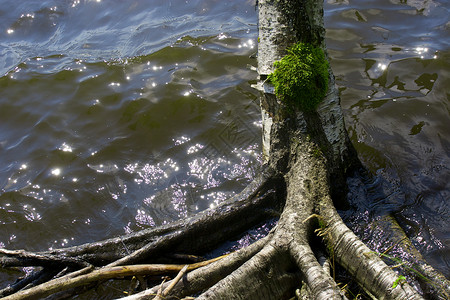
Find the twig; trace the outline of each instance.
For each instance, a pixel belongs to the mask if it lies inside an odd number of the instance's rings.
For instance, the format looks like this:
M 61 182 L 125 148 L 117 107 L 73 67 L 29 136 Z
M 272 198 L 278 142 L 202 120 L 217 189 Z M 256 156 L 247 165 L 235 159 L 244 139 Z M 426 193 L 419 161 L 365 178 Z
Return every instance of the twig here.
M 58 292 L 72 288 L 82 286 L 96 281 L 105 280 L 116 278 L 143 275 L 158 275 L 178 272 L 184 268 L 184 265 L 167 265 L 155 264 L 153 265 L 135 265 L 115 267 L 104 267 L 93 271 L 87 274 L 83 274 L 79 276 L 74 276 L 73 273 L 67 275 L 47 282 L 32 288 L 18 292 L 3 299 L 5 300 L 19 300 L 44 298 L 45 297 Z M 193 270 L 211 263 L 225 257 L 223 256 L 206 261 L 188 265 L 187 271 Z M 87 268 L 80 270 L 85 272 Z
M 163 291 L 163 286 L 166 280 L 166 279 L 165 277 L 162 283 L 161 283 L 157 293 L 154 299 L 157 299 L 159 296 L 159 299 L 161 294 L 162 296 Z
M 133 300 L 150 299 L 150 296 L 155 296 L 161 287 L 161 285 L 165 286 L 169 286 L 171 282 L 167 282 L 167 283 L 147 289 L 137 294 L 128 296 L 120 299 L 123 300 Z M 248 259 L 248 256 L 244 255 L 244 256 L 239 255 L 247 248 L 243 248 L 239 250 L 207 261 L 189 265 L 187 271 L 193 271 L 192 265 L 199 268 L 208 265 L 221 259 L 229 255 L 234 255 L 239 257 L 238 260 L 243 259 L 239 265 Z M 260 240 L 249 246 L 258 245 L 265 245 L 264 241 L 268 239 L 264 238 Z M 257 247 L 258 251 L 263 247 Z M 223 261 L 217 263 L 220 265 Z M 193 272 L 197 272 L 200 270 L 196 270 Z M 253 250 L 256 247 L 252 247 Z M 256 251 L 251 253 L 258 252 Z M 227 265 L 227 263 L 224 264 Z M 197 292 L 197 290 L 194 291 Z
M 180 271 L 177 275 L 171 282 L 167 288 L 162 292 L 160 293 L 159 291 L 153 300 L 161 300 L 167 296 L 171 291 L 174 287 L 181 279 L 187 271 L 189 265 L 185 265 Z

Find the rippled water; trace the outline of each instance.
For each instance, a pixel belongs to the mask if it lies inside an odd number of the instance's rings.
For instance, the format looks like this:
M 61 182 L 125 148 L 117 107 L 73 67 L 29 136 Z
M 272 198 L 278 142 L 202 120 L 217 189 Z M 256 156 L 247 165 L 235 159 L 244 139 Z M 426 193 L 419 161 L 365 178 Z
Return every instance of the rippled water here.
M 188 216 L 218 203 L 243 188 L 253 177 L 259 165 L 260 114 L 257 103 L 257 92 L 250 88 L 250 82 L 255 80 L 256 73 L 246 68 L 247 64 L 255 64 L 255 40 L 257 29 L 255 9 L 251 1 L 163 1 L 122 1 L 31 1 L 2 5 L 1 25 L 0 132 L 0 216 L 2 231 L 0 246 L 35 250 L 76 244 L 106 238 Z
M 332 67 L 340 87 L 342 104 L 349 133 L 362 161 L 377 177 L 363 185 L 354 185 L 350 196 L 358 207 L 346 215 L 349 221 L 357 223 L 356 230 L 370 238 L 372 233 L 364 226 L 365 222 L 390 212 L 394 214 L 412 239 L 414 244 L 431 263 L 449 277 L 450 273 L 450 212 L 449 208 L 450 192 L 450 110 L 449 103 L 450 69 L 448 1 L 334 1 L 328 0 L 325 6 L 327 38 Z M 364 194 L 370 201 L 360 202 L 357 198 Z M 372 245 L 378 249 L 382 243 L 375 238 Z
M 256 64 L 257 15 L 252 1 L 141 1 L 104 0 L 100 1 L 18 1 L 6 0 L 0 8 L 0 247 L 40 250 L 98 240 L 185 217 L 211 206 L 239 191 L 252 179 L 260 164 L 260 114 L 258 106 L 258 93 L 249 87 L 258 75 L 246 66 Z M 379 210 L 396 213 L 416 245 L 433 264 L 449 276 L 450 236 L 448 226 L 450 120 L 448 103 L 449 69 L 448 12 L 445 1 L 328 1 L 325 6 L 327 40 L 332 66 L 339 84 L 349 132 L 362 160 L 377 177 L 363 186 L 355 185 L 351 198 L 358 207 L 347 218 L 363 235 L 370 212 Z M 359 189 L 364 189 L 371 202 L 358 202 Z

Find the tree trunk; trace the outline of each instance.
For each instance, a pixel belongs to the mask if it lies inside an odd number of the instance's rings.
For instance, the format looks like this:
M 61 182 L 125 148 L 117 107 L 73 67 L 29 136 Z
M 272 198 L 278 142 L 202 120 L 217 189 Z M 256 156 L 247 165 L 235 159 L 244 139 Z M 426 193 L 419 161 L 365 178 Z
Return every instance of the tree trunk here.
M 258 72 L 261 79 L 256 87 L 262 91 L 261 107 L 263 123 L 263 153 L 266 159 L 264 172 L 240 194 L 230 199 L 214 210 L 208 210 L 188 220 L 97 243 L 39 253 L 3 251 L 2 266 L 42 265 L 51 268 L 69 266 L 73 269 L 91 264 L 101 269 L 105 265 L 112 266 L 148 262 L 157 262 L 174 254 L 198 254 L 213 249 L 223 242 L 281 211 L 278 222 L 267 237 L 216 262 L 188 273 L 174 285 L 170 295 L 178 298 L 199 293 L 198 299 L 289 299 L 295 294 L 301 299 L 347 299 L 331 274 L 325 256 L 334 260 L 352 276 L 367 293 L 378 299 L 422 299 L 421 295 L 407 283 L 375 253 L 368 248 L 343 222 L 336 210 L 345 208 L 346 178 L 351 170 L 361 167 L 346 132 L 337 89 L 330 68 L 328 92 L 316 111 L 306 113 L 288 108 L 275 96 L 273 87 L 266 77 L 274 71 L 273 64 L 284 56 L 288 47 L 300 41 L 324 48 L 323 3 L 317 0 L 259 0 Z M 437 288 L 442 298 L 448 297 L 450 285 L 444 276 L 439 277 Z M 148 299 L 161 288 L 157 286 L 127 299 Z

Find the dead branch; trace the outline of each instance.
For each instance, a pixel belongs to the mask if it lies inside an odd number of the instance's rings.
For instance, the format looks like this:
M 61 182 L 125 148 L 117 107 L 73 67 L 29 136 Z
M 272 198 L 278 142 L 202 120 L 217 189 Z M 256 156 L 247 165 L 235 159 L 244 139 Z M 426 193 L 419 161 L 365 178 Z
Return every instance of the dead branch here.
M 161 288 L 154 299 L 155 300 L 162 300 L 171 292 L 174 287 L 180 280 L 184 275 L 186 272 L 188 268 L 188 265 L 185 265 L 180 271 L 177 275 L 171 282 L 164 290 L 165 291 L 161 291 Z
M 108 280 L 110 279 L 134 276 L 153 275 L 157 275 L 180 272 L 186 265 L 155 265 L 134 265 L 114 267 L 104 267 L 93 271 L 89 273 L 77 276 L 73 274 L 52 280 L 32 288 L 21 291 L 4 298 L 6 300 L 33 299 L 42 298 L 61 291 L 85 285 L 94 282 Z M 186 270 L 190 271 L 207 265 L 222 258 L 223 257 L 219 257 L 206 261 L 189 265 Z

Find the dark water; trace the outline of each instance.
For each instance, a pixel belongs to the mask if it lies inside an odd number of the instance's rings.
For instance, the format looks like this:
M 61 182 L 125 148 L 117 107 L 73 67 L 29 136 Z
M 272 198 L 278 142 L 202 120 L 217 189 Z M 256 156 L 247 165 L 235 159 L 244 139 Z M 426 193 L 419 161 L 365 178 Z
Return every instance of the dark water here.
M 354 203 L 358 206 L 347 219 L 358 224 L 354 227 L 360 234 L 373 239 L 373 247 L 378 248 L 383 242 L 370 234 L 369 228 L 365 228 L 365 222 L 389 212 L 394 213 L 414 244 L 433 265 L 449 277 L 450 273 L 450 157 L 450 109 L 449 104 L 450 68 L 449 1 L 334 1 L 328 0 L 325 6 L 327 38 L 332 67 L 340 87 L 347 128 L 361 159 L 376 177 L 363 187 L 355 185 L 351 197 L 357 198 L 363 192 L 371 201 Z
M 247 64 L 256 64 L 256 59 L 249 57 L 256 52 L 255 40 L 257 33 L 256 12 L 252 1 L 32 1 L 3 3 L 0 15 L 1 58 L 0 63 L 0 192 L 1 247 L 37 250 L 77 244 L 113 236 L 185 217 L 214 205 L 242 189 L 253 177 L 260 164 L 260 114 L 257 103 L 257 92 L 250 88 L 250 83 L 256 79 L 256 73 L 246 68 Z
M 113 0 L 91 1 L 7 1 L 2 2 L 0 11 L 0 248 L 39 250 L 77 244 L 105 238 L 186 217 L 217 203 L 242 189 L 254 176 L 260 164 L 260 114 L 258 106 L 258 93 L 249 87 L 258 75 L 247 68 L 247 64 L 256 65 L 257 16 L 253 1 L 127 1 Z M 328 46 L 333 68 L 342 93 L 342 102 L 349 132 L 362 160 L 377 177 L 363 188 L 374 191 L 370 203 L 360 203 L 348 220 L 364 235 L 364 222 L 376 208 L 397 213 L 415 244 L 434 265 L 449 276 L 449 164 L 450 126 L 448 94 L 449 78 L 448 12 L 446 1 L 329 1 L 325 7 Z M 9 279 L 7 274 L 0 276 L 0 284 Z

